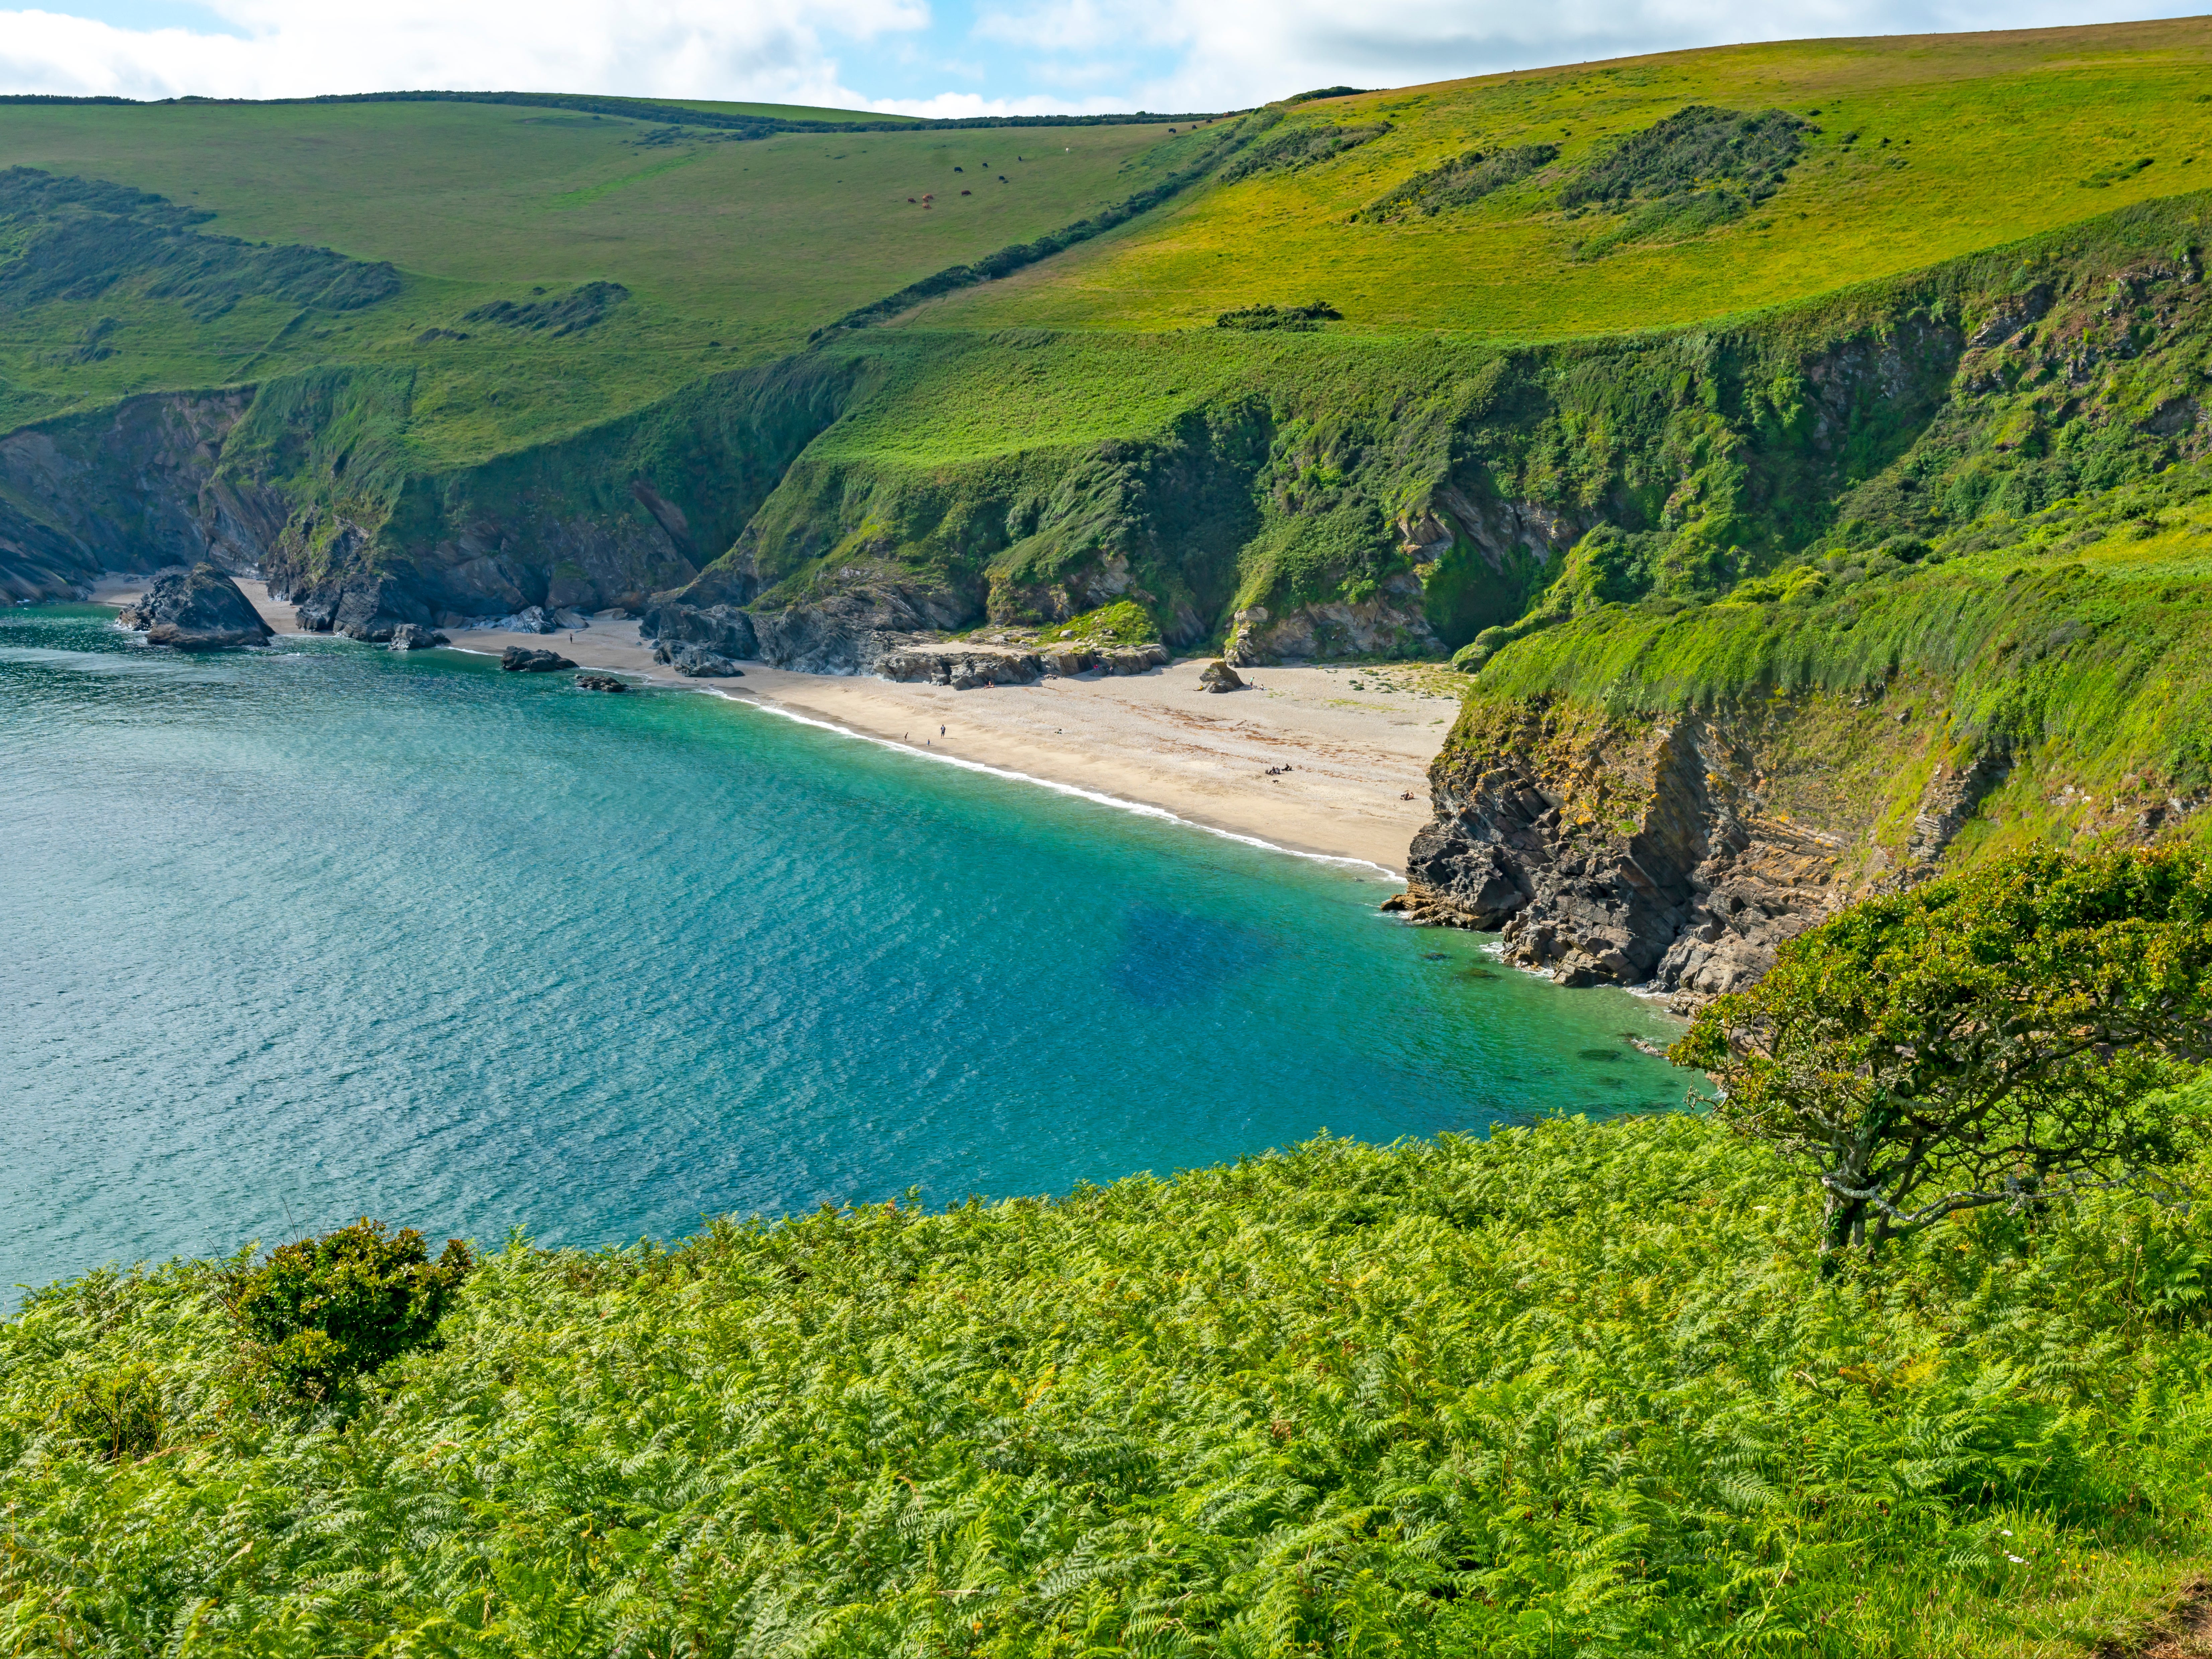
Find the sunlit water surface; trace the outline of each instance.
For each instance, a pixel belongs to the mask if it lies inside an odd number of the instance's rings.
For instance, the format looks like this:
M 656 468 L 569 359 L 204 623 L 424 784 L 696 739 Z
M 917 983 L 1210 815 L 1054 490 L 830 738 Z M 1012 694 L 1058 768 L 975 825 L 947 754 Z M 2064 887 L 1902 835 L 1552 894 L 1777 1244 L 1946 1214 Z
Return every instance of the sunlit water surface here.
M 1566 992 L 1500 966 L 1478 935 L 1407 929 L 1376 914 L 1382 878 L 917 757 L 695 692 L 609 697 L 443 652 L 409 657 L 336 641 L 197 658 L 145 649 L 90 606 L 0 612 L 0 1285 L 41 1283 L 107 1262 L 223 1251 L 370 1214 L 444 1234 L 588 1244 L 684 1234 L 715 1212 L 784 1212 L 828 1201 L 1032 1193 L 1231 1158 L 1329 1131 L 1382 1141 L 1568 1111 L 1609 1114 L 1679 1102 L 1683 1079 L 1626 1040 L 1669 1034 L 1657 1009 L 1622 992 Z

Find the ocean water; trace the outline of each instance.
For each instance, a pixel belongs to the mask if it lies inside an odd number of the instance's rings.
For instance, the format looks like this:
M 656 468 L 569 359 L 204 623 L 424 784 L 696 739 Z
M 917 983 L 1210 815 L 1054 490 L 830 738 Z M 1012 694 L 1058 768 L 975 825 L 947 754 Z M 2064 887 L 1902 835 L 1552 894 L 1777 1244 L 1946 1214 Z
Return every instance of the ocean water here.
M 40 1284 L 106 1263 L 232 1250 L 372 1215 L 431 1233 L 586 1244 L 682 1235 L 714 1213 L 783 1213 L 826 1202 L 1036 1193 L 1227 1159 L 1330 1131 L 1381 1141 L 1574 1111 L 1603 1115 L 1679 1103 L 1685 1077 L 1628 1044 L 1674 1029 L 1655 1006 L 1617 991 L 1567 992 L 1501 966 L 1480 936 L 1404 928 L 1375 909 L 1392 888 L 1372 870 L 1307 860 L 999 776 L 978 775 L 694 691 L 607 697 L 444 652 L 405 657 L 338 640 L 197 658 L 147 649 L 90 606 L 0 612 L 0 1286 Z

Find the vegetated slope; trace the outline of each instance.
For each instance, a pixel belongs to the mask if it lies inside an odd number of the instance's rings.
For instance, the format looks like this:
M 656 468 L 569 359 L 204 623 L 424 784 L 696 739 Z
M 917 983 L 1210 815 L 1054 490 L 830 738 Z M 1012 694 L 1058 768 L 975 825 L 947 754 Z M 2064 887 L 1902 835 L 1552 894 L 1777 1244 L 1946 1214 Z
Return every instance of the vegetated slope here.
M 794 349 L 811 328 L 936 269 L 1049 232 L 1130 192 L 1150 176 L 1140 158 L 1164 132 L 1158 125 L 781 135 L 758 139 L 667 120 L 635 120 L 529 105 L 368 102 L 323 104 L 0 105 L 0 163 L 144 190 L 200 215 L 206 234 L 321 247 L 404 273 L 401 295 L 353 317 L 300 317 L 280 300 L 210 319 L 130 294 L 67 292 L 0 308 L 0 422 L 96 406 L 145 389 L 217 387 L 331 362 L 409 365 L 430 381 L 412 425 L 428 454 L 447 461 L 492 453 L 628 409 L 703 374 Z M 465 320 L 477 307 L 564 291 L 596 281 L 621 283 L 630 300 L 589 333 L 552 342 Z M 92 362 L 56 360 L 94 329 L 106 352 Z
M 1723 470 L 1685 476 L 1652 531 L 1594 528 L 1522 620 L 1481 635 L 1462 659 L 1478 673 L 1468 710 L 1433 771 L 1438 817 L 1413 848 L 1411 909 L 1431 919 L 1505 928 L 1514 959 L 1568 977 L 1648 981 L 1692 1000 L 1736 988 L 1765 969 L 1778 943 L 1859 892 L 1919 878 L 1940 863 L 2021 843 L 2205 837 L 2212 790 L 2212 692 L 2202 647 L 2212 611 L 2199 540 L 2212 499 L 2200 410 L 2206 325 L 2199 204 L 2185 199 L 1940 274 L 1879 331 L 1811 360 L 1768 357 L 1752 331 L 1713 340 L 1735 363 L 1718 402 L 1743 437 L 1725 447 Z M 1767 532 L 1804 502 L 1805 463 L 1832 447 L 1847 458 L 1823 526 L 1786 533 L 1749 558 L 1744 507 L 1764 499 Z M 1723 525 L 1733 550 L 1700 578 L 1694 572 L 1700 522 Z M 1890 427 L 1859 421 L 1846 388 L 1877 384 Z
M 2116 1197 L 1959 1220 L 1891 1253 L 1880 1272 L 1820 1275 L 1814 1191 L 1706 1119 L 1684 1115 L 1376 1149 L 1328 1140 L 1234 1166 L 938 1214 L 886 1205 L 764 1227 L 718 1224 L 673 1250 L 539 1253 L 515 1243 L 465 1282 L 432 1346 L 402 1357 L 329 1407 L 293 1405 L 246 1362 L 217 1263 L 95 1275 L 42 1292 L 0 1330 L 0 1445 L 11 1528 L 0 1580 L 22 1651 L 138 1652 L 185 1628 L 202 1650 L 364 1653 L 405 1646 L 473 1653 L 1305 1652 L 1517 1656 L 1755 1650 L 1847 1656 L 2079 1655 L 2197 1569 L 2206 1548 L 2205 1213 Z
M 2203 187 L 2193 175 L 2211 162 L 2212 32 L 2200 19 L 2076 29 L 1784 43 L 1673 53 L 1374 93 L 1295 107 L 1291 125 L 1390 128 L 1317 166 L 1269 171 L 1185 198 L 1145 225 L 993 289 L 938 302 L 927 326 L 1169 329 L 1203 325 L 1233 307 L 1325 295 L 1346 313 L 1343 329 L 1444 331 L 1528 341 L 1683 325 L 1805 299 L 1869 279 L 1893 276 L 2152 198 Z M 1688 106 L 1802 120 L 1800 151 L 1759 190 L 1707 175 L 1698 213 L 1635 215 L 1661 180 L 1645 179 L 1633 199 L 1600 198 L 1581 181 Z M 1474 154 L 1489 158 L 1536 146 L 1557 149 L 1540 169 L 1432 216 L 1369 212 L 1411 179 Z

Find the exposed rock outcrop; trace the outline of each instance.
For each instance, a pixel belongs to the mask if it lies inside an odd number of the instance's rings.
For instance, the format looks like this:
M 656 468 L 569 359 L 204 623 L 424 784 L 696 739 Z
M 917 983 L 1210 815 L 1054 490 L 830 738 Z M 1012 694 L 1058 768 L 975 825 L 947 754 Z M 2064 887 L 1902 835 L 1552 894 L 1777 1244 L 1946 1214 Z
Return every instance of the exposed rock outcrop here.
M 368 642 L 389 643 L 402 625 L 432 629 L 438 620 L 409 581 L 398 576 L 361 576 L 342 583 L 326 584 L 302 593 L 274 580 L 269 586 L 272 598 L 293 600 L 298 622 L 302 631 L 334 634 Z
M 1408 849 L 1408 889 L 1383 907 L 1417 922 L 1501 931 L 1506 959 L 1572 985 L 1608 981 L 1670 993 L 1678 1010 L 1747 986 L 1767 970 L 1781 945 L 1849 902 L 1927 878 L 1968 820 L 2013 775 L 2006 752 L 1924 712 L 1933 698 L 1925 685 L 1842 696 L 1812 692 L 1722 713 L 1666 718 L 1604 713 L 1559 699 L 1474 698 L 1430 774 L 1435 815 Z M 2164 822 L 2147 816 L 2135 828 L 2148 837 Z
M 1387 578 L 1374 598 L 1358 603 L 1338 601 L 1302 605 L 1277 617 L 1262 605 L 1237 611 L 1224 654 L 1228 664 L 1243 666 L 1364 654 L 1419 657 L 1439 654 L 1443 647 L 1424 611 L 1424 586 L 1419 576 L 1404 571 Z
M 1201 672 L 1200 678 L 1201 685 L 1210 693 L 1224 693 L 1244 687 L 1245 683 L 1225 661 L 1217 660 L 1209 664 Z
M 690 678 L 742 678 L 744 672 L 737 662 L 703 646 L 662 641 L 655 646 L 653 660 L 672 668 L 677 673 Z
M 672 644 L 697 645 L 732 659 L 757 659 L 761 652 L 751 617 L 744 611 L 724 603 L 703 607 L 667 599 L 649 605 L 640 618 L 640 637 Z
M 778 611 L 751 611 L 760 659 L 775 666 L 816 673 L 854 674 L 874 672 L 877 660 L 886 652 L 914 642 L 917 636 L 950 629 L 966 619 L 969 608 L 965 602 L 944 592 L 896 583 L 870 584 Z
M 1030 684 L 1040 679 L 1049 671 L 1046 657 L 1036 652 L 1015 647 L 952 644 L 918 643 L 890 649 L 877 659 L 874 671 L 883 678 L 895 681 L 933 683 L 963 690 L 991 685 Z
M 450 639 L 444 633 L 410 623 L 404 623 L 394 629 L 390 642 L 390 649 L 400 652 L 409 652 L 450 645 Z
M 508 646 L 501 653 L 500 666 L 505 672 L 541 672 L 572 669 L 577 666 L 574 662 L 552 651 Z
M 159 572 L 141 599 L 120 612 L 118 620 L 125 627 L 144 630 L 149 643 L 188 649 L 216 649 L 261 644 L 274 634 L 231 577 L 204 562 L 188 568 Z
M 1436 816 L 1408 851 L 1408 890 L 1385 907 L 1417 921 L 1503 931 L 1507 959 L 1571 985 L 1609 981 L 1673 992 L 1680 1008 L 1746 986 L 1770 967 L 1778 945 L 1865 890 L 1875 866 L 1849 859 L 1844 835 L 1784 816 L 1762 794 L 1762 733 L 1714 719 L 1612 718 L 1551 705 L 1540 699 L 1475 708 L 1431 773 Z M 1871 816 L 1870 802 L 1838 809 L 1856 830 Z
M 49 422 L 0 436 L 0 602 L 35 602 L 82 595 L 103 572 L 207 562 L 237 574 L 252 571 L 283 525 L 289 507 L 278 493 L 216 475 L 224 441 L 251 402 L 247 391 L 138 396 L 98 413 Z

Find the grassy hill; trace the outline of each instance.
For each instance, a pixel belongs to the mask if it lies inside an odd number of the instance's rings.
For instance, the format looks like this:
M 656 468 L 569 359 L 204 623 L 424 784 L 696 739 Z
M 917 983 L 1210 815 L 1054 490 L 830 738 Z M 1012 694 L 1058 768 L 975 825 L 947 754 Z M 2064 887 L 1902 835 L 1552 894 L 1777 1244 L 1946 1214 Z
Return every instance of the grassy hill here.
M 1152 125 L 737 137 L 710 129 L 611 117 L 531 106 L 364 101 L 337 104 L 0 105 L 0 165 L 124 185 L 204 214 L 201 234 L 313 246 L 398 267 L 404 282 L 393 299 L 340 313 L 307 312 L 289 297 L 252 295 L 213 318 L 121 286 L 82 300 L 65 295 L 0 312 L 0 422 L 53 415 L 146 390 L 239 385 L 331 362 L 404 365 L 423 377 L 427 396 L 410 430 L 437 459 L 474 459 L 631 408 L 717 369 L 751 365 L 793 349 L 822 322 L 939 268 L 1050 231 L 1129 192 L 1162 129 Z M 598 282 L 621 283 L 630 298 L 597 327 L 556 340 L 465 321 L 471 309 Z M 56 362 L 96 331 L 106 356 Z
M 1432 774 L 1437 820 L 1411 852 L 1421 915 L 1495 927 L 1522 964 L 1710 994 L 1840 898 L 2017 844 L 2204 836 L 2212 799 L 2212 332 L 2203 279 L 2212 238 L 2212 22 L 1760 47 L 1643 58 L 1176 121 L 812 131 L 825 112 L 587 102 L 1 106 L 0 185 L 0 590 L 64 593 L 95 571 L 204 556 L 255 568 L 356 634 L 537 604 L 749 606 L 762 627 L 862 647 L 916 618 L 1054 631 L 1111 617 L 1244 659 L 1455 653 L 1468 703 Z M 2204 1212 L 2106 1195 L 1936 1228 L 1870 1270 L 1819 1271 L 1811 1192 L 1696 1115 L 1381 1150 L 1327 1142 L 1230 1168 L 939 1216 L 889 1207 L 587 1257 L 513 1245 L 475 1268 L 430 1342 L 319 1401 L 287 1394 L 231 1313 L 240 1261 L 86 1276 L 0 1324 L 6 1651 L 1188 1653 L 2051 1655 L 2132 1651 L 2205 1561 Z
M 1918 269 L 2149 199 L 2209 186 L 2196 171 L 2212 165 L 2212 26 L 2187 21 L 2091 28 L 1788 43 L 1674 53 L 1375 93 L 1296 106 L 1292 123 L 1388 130 L 1324 161 L 1218 184 L 1104 241 L 988 289 L 938 303 L 927 326 L 1172 329 L 1201 325 L 1238 307 L 1328 297 L 1346 313 L 1341 331 L 1437 331 L 1525 341 L 1672 327 L 1762 310 Z M 1561 204 L 1559 186 L 1629 134 L 1695 105 L 1749 112 L 1781 109 L 1806 120 L 1802 151 L 1775 194 L 1724 222 L 1658 226 L 1624 237 L 1624 215 Z M 1473 149 L 1494 153 L 1537 144 L 1556 147 L 1556 159 L 1465 206 L 1390 221 L 1362 213 L 1409 177 Z

